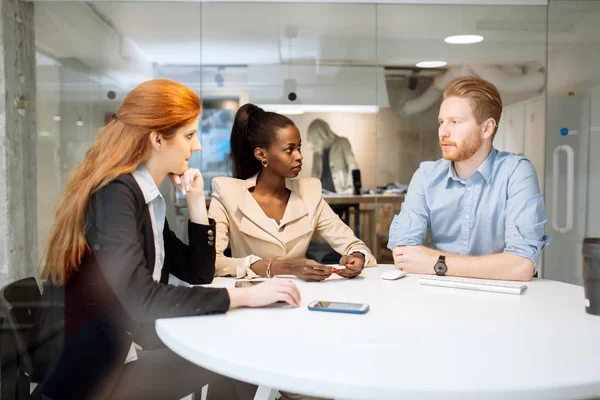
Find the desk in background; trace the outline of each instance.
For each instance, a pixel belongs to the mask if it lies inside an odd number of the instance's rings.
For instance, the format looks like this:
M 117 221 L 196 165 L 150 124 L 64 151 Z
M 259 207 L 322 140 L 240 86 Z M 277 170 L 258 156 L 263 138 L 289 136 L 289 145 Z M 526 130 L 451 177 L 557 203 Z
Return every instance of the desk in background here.
M 371 249 L 375 258 L 379 260 L 382 252 L 387 250 L 386 246 L 389 228 L 391 222 L 394 215 L 400 211 L 400 206 L 404 200 L 405 195 L 372 194 L 358 195 L 324 194 L 323 198 L 330 206 L 341 205 L 347 205 L 352 211 L 352 218 L 349 224 L 357 236 L 364 241 L 368 248 Z

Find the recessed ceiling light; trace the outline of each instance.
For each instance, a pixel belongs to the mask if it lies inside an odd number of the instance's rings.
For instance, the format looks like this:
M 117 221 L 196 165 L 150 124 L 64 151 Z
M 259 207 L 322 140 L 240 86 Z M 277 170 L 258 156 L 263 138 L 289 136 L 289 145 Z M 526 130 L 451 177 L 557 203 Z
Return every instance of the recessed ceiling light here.
M 445 38 L 444 40 L 446 43 L 453 44 L 470 44 L 477 43 L 483 41 L 483 36 L 477 35 L 453 35 L 455 36 L 450 36 Z
M 447 65 L 447 62 L 443 61 L 423 61 L 416 64 L 416 66 L 420 68 L 435 68 L 442 67 Z
M 53 115 L 53 120 L 57 122 L 61 121 L 61 117 L 59 115 L 55 115 L 54 117 Z

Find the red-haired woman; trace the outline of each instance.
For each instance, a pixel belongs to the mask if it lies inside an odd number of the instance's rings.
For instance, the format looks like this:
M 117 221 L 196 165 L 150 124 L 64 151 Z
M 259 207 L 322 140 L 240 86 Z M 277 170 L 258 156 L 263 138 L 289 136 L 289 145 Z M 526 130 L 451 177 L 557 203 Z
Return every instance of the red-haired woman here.
M 164 346 L 155 334 L 154 322 L 157 318 L 190 316 L 225 312 L 236 307 L 258 307 L 281 301 L 297 307 L 301 299 L 297 289 L 290 281 L 274 280 L 245 289 L 226 289 L 167 285 L 169 273 L 192 284 L 211 283 L 215 270 L 214 221 L 208 219 L 200 171 L 188 168 L 189 157 L 201 148 L 196 133 L 201 106 L 200 98 L 190 89 L 170 80 L 153 80 L 138 85 L 125 98 L 114 119 L 107 125 L 70 176 L 51 231 L 42 276 L 64 285 L 65 305 L 65 347 L 45 382 L 43 394 L 51 399 L 68 398 L 179 399 L 209 383 L 209 397 L 215 388 L 224 388 L 225 378 L 191 364 Z M 165 217 L 165 203 L 158 188 L 167 177 L 186 195 L 190 216 L 188 227 L 189 246 L 180 241 L 170 229 Z M 233 393 L 219 393 L 222 398 L 235 398 Z

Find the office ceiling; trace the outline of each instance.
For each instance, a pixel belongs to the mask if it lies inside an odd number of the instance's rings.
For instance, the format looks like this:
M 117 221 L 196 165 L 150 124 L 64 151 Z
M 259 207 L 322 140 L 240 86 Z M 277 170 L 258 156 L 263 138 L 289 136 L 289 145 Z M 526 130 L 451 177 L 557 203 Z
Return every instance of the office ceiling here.
M 474 60 L 486 63 L 509 63 L 529 61 L 544 58 L 544 43 L 546 39 L 546 8 L 539 6 L 460 6 L 408 5 L 260 3 L 111 3 L 93 3 L 94 8 L 126 36 L 132 39 L 150 60 L 163 64 L 258 64 L 292 61 L 367 63 L 385 65 L 412 65 L 424 59 L 443 59 L 451 64 Z M 471 46 L 455 46 L 444 44 L 443 39 L 447 36 L 460 33 L 475 33 L 485 35 L 484 43 Z M 560 29 L 570 30 L 576 27 L 562 23 Z
M 444 60 L 451 66 L 467 64 L 522 65 L 534 62 L 546 64 L 547 7 L 543 6 L 505 6 L 374 4 L 306 3 L 267 3 L 117 2 L 36 2 L 36 41 L 40 50 L 57 59 L 74 58 L 97 70 L 112 71 L 124 81 L 142 73 L 151 74 L 157 65 L 196 66 L 200 65 L 307 64 L 373 65 L 411 67 L 422 60 Z M 600 53 L 600 2 L 563 1 L 553 3 L 550 8 L 548 57 L 560 57 L 562 51 L 570 52 L 570 59 L 578 48 L 588 57 Z M 484 35 L 484 42 L 472 45 L 450 45 L 442 41 L 446 36 L 464 33 Z

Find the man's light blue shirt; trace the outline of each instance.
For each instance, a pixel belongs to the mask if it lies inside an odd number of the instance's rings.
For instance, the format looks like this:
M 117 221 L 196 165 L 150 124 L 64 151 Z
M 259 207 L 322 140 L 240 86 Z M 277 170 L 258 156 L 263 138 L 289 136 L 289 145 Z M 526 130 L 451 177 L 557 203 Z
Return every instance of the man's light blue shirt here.
M 544 235 L 544 225 L 547 221 L 543 198 L 540 192 L 536 172 L 532 164 L 526 158 L 492 148 L 488 156 L 478 169 L 464 181 L 458 177 L 451 162 L 443 159 L 433 162 L 423 162 L 413 176 L 400 213 L 394 217 L 390 229 L 388 248 L 392 250 L 394 246 L 422 245 L 430 227 L 432 247 L 447 253 L 474 256 L 501 253 L 509 253 L 530 259 L 537 270 L 540 252 L 552 239 Z

